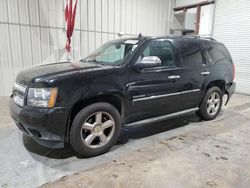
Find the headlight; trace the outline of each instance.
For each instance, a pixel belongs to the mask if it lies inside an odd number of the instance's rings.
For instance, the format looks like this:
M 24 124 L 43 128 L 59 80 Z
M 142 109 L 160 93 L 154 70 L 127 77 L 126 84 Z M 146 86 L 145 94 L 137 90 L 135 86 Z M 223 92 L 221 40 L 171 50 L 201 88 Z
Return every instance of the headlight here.
M 31 106 L 40 107 L 46 107 L 50 108 L 54 107 L 56 101 L 57 95 L 57 88 L 29 88 L 27 100 L 27 105 Z

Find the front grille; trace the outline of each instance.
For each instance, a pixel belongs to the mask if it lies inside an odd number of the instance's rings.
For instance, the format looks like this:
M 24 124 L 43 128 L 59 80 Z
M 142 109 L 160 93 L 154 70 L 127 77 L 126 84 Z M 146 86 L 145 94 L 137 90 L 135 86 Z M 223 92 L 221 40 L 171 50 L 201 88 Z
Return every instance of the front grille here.
M 27 87 L 17 83 L 15 83 L 13 92 L 13 96 L 15 104 L 17 104 L 19 106 L 23 107 L 24 105 L 24 101 L 26 89 Z

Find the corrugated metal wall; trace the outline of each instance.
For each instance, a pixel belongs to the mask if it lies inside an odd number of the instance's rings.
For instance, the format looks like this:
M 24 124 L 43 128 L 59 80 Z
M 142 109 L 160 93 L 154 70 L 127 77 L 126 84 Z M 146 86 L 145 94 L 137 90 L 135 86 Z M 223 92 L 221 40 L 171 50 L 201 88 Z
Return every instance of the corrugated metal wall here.
M 231 0 L 217 0 L 215 6 L 215 10 L 213 36 L 219 41 L 223 42 L 228 48 L 232 56 L 234 62 L 236 66 L 236 78 L 237 86 L 236 91 L 240 93 L 250 94 L 250 0 L 237 0 L 239 1 Z
M 43 63 L 49 63 L 66 59 L 64 47 L 66 41 L 65 36 L 64 12 L 65 0 L 0 0 L 0 71 L 0 96 L 10 94 L 17 73 L 24 68 Z M 124 37 L 138 35 L 138 33 L 142 33 L 146 35 L 161 35 L 168 34 L 169 30 L 172 26 L 173 14 L 172 9 L 175 3 L 175 0 L 79 0 L 75 28 L 72 41 L 73 51 L 73 57 L 77 60 L 87 55 L 96 48 L 105 42 L 113 39 L 118 38 L 117 32 L 125 32 Z

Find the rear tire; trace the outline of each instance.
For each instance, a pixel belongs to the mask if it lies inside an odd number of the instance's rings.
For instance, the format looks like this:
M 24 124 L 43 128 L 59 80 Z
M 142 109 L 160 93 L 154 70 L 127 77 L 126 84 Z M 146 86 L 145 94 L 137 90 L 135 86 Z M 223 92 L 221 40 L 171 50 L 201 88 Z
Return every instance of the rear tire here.
M 208 89 L 204 98 L 201 104 L 200 105 L 199 110 L 197 113 L 198 116 L 205 120 L 212 120 L 216 118 L 220 112 L 221 110 L 222 102 L 222 98 L 223 94 L 220 88 L 216 87 L 212 87 Z
M 121 120 L 120 115 L 117 109 L 111 104 L 102 102 L 98 102 L 90 105 L 82 109 L 76 116 L 73 121 L 70 132 L 70 143 L 74 150 L 82 156 L 85 157 L 90 157 L 99 155 L 104 153 L 108 151 L 117 141 L 119 137 L 121 128 Z

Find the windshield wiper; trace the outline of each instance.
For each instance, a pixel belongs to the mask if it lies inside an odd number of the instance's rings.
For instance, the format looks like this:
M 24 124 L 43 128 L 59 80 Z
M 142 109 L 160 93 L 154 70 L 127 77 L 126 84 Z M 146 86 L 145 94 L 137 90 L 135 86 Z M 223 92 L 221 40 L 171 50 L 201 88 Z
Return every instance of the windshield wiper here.
M 91 63 L 92 62 L 96 62 L 96 60 L 91 60 L 81 59 L 80 62 L 87 62 Z
M 108 65 L 100 61 L 92 60 L 89 61 L 85 59 L 81 59 L 80 62 L 92 63 L 101 65 L 105 66 Z

